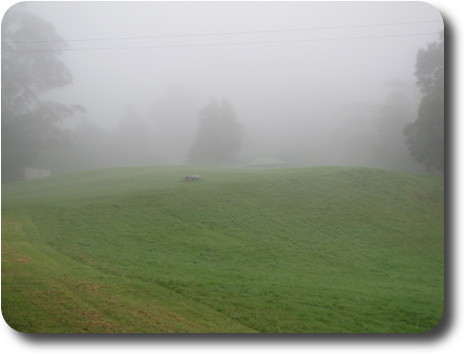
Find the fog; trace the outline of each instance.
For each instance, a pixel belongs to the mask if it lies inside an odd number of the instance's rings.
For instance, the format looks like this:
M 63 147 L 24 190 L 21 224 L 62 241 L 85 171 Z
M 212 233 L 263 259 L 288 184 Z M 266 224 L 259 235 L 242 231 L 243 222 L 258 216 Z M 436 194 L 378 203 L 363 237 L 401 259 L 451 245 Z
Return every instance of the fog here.
M 43 151 L 31 167 L 51 170 L 55 173 L 110 166 L 193 163 L 189 154 L 198 137 L 200 111 L 213 102 L 220 106 L 224 99 L 233 109 L 235 121 L 241 126 L 240 145 L 234 153 L 234 158 L 219 164 L 244 166 L 254 159 L 264 157 L 278 159 L 290 166 L 351 165 L 391 168 L 417 171 L 422 169 L 409 156 L 402 132 L 405 125 L 415 119 L 420 96 L 415 84 L 415 65 L 417 50 L 436 40 L 444 25 L 438 10 L 425 3 L 414 2 L 55 2 L 32 2 L 15 5 L 10 11 L 25 10 L 52 24 L 57 34 L 66 40 L 68 47 L 59 56 L 73 76 L 73 84 L 46 92 L 42 98 L 69 105 L 79 104 L 86 110 L 64 119 L 61 126 L 69 132 L 70 144 Z

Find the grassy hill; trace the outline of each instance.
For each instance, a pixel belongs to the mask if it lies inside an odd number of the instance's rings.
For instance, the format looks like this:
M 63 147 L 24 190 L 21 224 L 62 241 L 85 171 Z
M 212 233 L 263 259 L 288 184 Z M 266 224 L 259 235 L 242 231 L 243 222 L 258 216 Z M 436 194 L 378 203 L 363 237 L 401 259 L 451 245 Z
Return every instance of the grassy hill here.
M 26 182 L 4 184 L 2 188 L 2 309 L 5 320 L 15 329 L 26 332 L 424 332 L 432 329 L 441 319 L 444 302 L 444 211 L 443 178 L 392 171 L 360 168 L 308 168 L 269 170 L 227 169 L 189 167 L 144 167 L 87 171 Z M 182 182 L 182 175 L 200 174 L 202 181 Z

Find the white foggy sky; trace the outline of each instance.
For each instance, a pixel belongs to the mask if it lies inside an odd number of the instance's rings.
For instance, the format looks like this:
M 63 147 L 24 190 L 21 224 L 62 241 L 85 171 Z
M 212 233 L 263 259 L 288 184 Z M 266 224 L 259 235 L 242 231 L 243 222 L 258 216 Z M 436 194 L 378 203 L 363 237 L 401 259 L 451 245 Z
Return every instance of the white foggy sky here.
M 433 35 L 411 37 L 337 40 L 275 44 L 86 51 L 65 52 L 62 57 L 74 75 L 74 85 L 56 93 L 68 103 L 79 103 L 86 107 L 89 117 L 101 126 L 114 127 L 126 106 L 132 104 L 142 111 L 148 111 L 157 100 L 162 99 L 168 85 L 177 84 L 196 97 L 201 105 L 207 104 L 209 97 L 226 98 L 233 104 L 240 120 L 246 124 L 259 126 L 271 118 L 277 128 L 291 119 L 310 119 L 309 115 L 353 101 L 380 101 L 383 97 L 382 85 L 385 80 L 400 79 L 414 82 L 414 67 L 417 50 L 437 38 Z M 84 39 L 231 32 L 343 26 L 441 20 L 439 12 L 429 4 L 417 2 L 320 2 L 127 2 L 28 2 L 26 8 L 54 25 L 57 33 L 66 39 Z M 289 40 L 394 35 L 421 33 L 437 33 L 442 27 L 441 23 L 271 33 L 172 38 L 91 41 L 87 42 L 68 42 L 70 48 L 123 47 Z

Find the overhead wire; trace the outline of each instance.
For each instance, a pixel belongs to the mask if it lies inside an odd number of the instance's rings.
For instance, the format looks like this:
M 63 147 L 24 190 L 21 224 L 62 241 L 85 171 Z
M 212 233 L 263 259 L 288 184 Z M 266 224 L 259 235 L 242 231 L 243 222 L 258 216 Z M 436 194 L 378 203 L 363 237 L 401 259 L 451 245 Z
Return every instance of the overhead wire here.
M 152 39 L 177 38 L 211 36 L 233 35 L 252 34 L 276 33 L 309 31 L 322 30 L 337 29 L 345 29 L 362 28 L 377 27 L 394 26 L 433 23 L 442 23 L 442 21 L 434 20 L 430 20 L 428 21 L 422 21 L 400 22 L 394 23 L 372 24 L 349 25 L 318 27 L 303 28 L 266 30 L 243 31 L 225 32 L 193 33 L 184 34 L 162 35 L 138 36 L 116 37 L 90 38 L 84 39 L 85 38 L 73 39 L 51 40 L 21 41 L 2 41 L 2 43 L 15 44 L 42 43 L 76 42 L 104 41 L 119 40 L 133 40 Z
M 65 52 L 88 51 L 120 50 L 154 49 L 167 48 L 201 47 L 227 46 L 242 45 L 251 45 L 274 44 L 297 43 L 311 42 L 334 41 L 361 39 L 397 38 L 402 37 L 409 37 L 431 35 L 438 35 L 438 32 L 429 32 L 427 33 L 415 33 L 409 34 L 387 35 L 364 36 L 346 37 L 321 38 L 313 39 L 300 39 L 257 41 L 235 42 L 207 43 L 187 44 L 172 44 L 162 45 L 140 46 L 118 47 L 106 47 L 84 48 L 72 48 L 50 49 L 25 49 L 3 50 L 6 52 L 22 52 L 26 53 L 33 52 Z

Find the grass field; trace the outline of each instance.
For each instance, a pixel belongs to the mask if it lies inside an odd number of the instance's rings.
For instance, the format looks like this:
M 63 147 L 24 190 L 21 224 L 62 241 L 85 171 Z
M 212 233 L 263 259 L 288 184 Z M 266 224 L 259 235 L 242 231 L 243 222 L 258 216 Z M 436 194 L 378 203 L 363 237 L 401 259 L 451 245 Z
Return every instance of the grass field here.
M 5 320 L 14 329 L 25 332 L 383 332 L 424 332 L 433 329 L 442 318 L 444 303 L 444 197 L 442 177 L 374 169 L 336 167 L 263 170 L 184 167 L 142 167 L 88 171 L 24 182 L 2 185 L 2 309 Z M 202 181 L 180 182 L 186 174 L 200 174 Z

